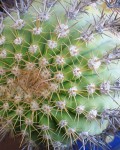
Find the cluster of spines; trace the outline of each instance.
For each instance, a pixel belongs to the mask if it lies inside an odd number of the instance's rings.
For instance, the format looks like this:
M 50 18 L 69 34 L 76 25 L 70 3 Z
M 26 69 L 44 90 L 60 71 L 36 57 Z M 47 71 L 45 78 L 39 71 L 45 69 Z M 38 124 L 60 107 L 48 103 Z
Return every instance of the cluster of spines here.
M 88 60 L 88 65 L 89 69 L 96 71 L 101 66 L 101 62 L 105 63 L 108 58 L 110 63 L 113 60 L 119 59 L 118 55 L 119 53 L 119 48 L 116 48 L 117 55 L 113 50 L 109 55 L 107 54 L 100 60 L 96 57 L 94 57 Z M 69 34 L 69 27 L 64 24 L 60 24 L 56 27 L 55 31 L 58 37 L 58 38 L 65 37 Z M 115 85 L 111 86 L 109 82 L 105 82 L 101 84 L 100 88 L 99 88 L 102 94 L 108 94 L 111 90 L 115 89 Z M 24 26 L 24 21 L 21 19 L 17 20 L 17 21 L 11 16 L 15 23 L 12 27 L 20 31 Z M 41 110 L 43 114 L 45 114 L 50 117 L 50 113 L 52 108 L 48 105 L 46 104 L 42 106 Z M 80 137 L 78 135 L 76 136 L 76 130 L 72 128 L 68 128 L 66 131 L 67 136 L 71 138 L 71 136 L 78 138 Z M 39 105 L 36 101 L 32 101 L 31 103 L 30 101 L 30 108 L 32 112 L 34 112 L 38 110 L 40 110 Z M 97 110 L 91 110 L 86 116 L 88 120 L 95 119 L 97 116 Z M 73 85 L 68 91 L 70 97 L 74 97 L 76 96 L 78 92 L 77 88 Z M 78 50 L 76 46 L 72 45 L 69 47 L 70 55 L 73 56 L 77 56 L 78 54 Z M 55 105 L 56 105 L 59 110 L 66 110 L 66 105 L 65 101 L 57 101 Z M 83 41 L 88 42 L 91 40 L 90 35 L 91 37 L 91 32 L 89 33 L 90 26 L 87 30 L 88 34 L 85 34 L 80 37 L 79 40 L 82 38 Z M 92 83 L 89 85 L 87 85 L 86 90 L 90 95 L 94 93 L 96 88 L 94 84 Z M 57 83 L 59 83 L 63 82 L 64 76 L 61 72 L 58 72 L 55 76 Z M 80 69 L 80 68 L 74 68 L 73 71 L 73 75 L 78 78 L 81 77 L 82 73 Z M 33 55 L 35 54 L 39 46 L 35 45 L 30 45 L 29 50 L 29 52 Z M 82 113 L 84 113 L 85 108 L 82 104 L 75 109 L 75 112 L 76 110 L 78 116 Z M 61 65 L 63 65 L 65 61 L 63 57 L 59 56 L 57 56 L 55 62 L 56 60 L 56 64 Z M 16 66 L 14 67 L 13 67 L 11 73 L 18 77 L 20 73 L 20 69 Z M 38 12 L 40 21 L 45 21 L 49 19 L 49 15 L 42 14 Z M 56 48 L 57 46 L 57 42 L 50 40 L 48 42 L 48 47 L 52 49 Z M 44 69 L 46 70 L 42 70 L 41 74 L 45 79 L 49 79 L 50 75 L 48 70 Z M 42 28 L 33 28 L 32 32 L 34 35 L 38 35 L 42 33 Z M 25 121 L 26 126 L 33 126 L 34 121 L 32 119 L 26 118 Z M 20 105 L 16 110 L 16 114 L 19 116 L 23 116 L 23 109 Z M 21 45 L 22 41 L 22 37 L 18 37 L 12 42 L 16 45 Z M 35 64 L 33 63 L 28 62 L 26 65 L 26 69 L 28 70 L 32 70 L 35 66 Z M 66 127 L 67 125 L 67 121 L 62 119 L 59 123 L 60 128 Z M 22 54 L 18 53 L 20 54 L 15 54 L 15 58 L 18 63 L 22 60 Z M 39 127 L 41 128 L 40 129 L 46 133 L 48 132 L 49 128 L 48 126 L 43 125 Z M 40 59 L 40 66 L 41 64 L 44 66 L 48 65 L 48 61 L 44 58 L 43 57 L 42 62 Z M 3 109 L 4 109 L 6 113 L 8 109 L 9 111 L 9 102 L 8 104 L 7 102 L 3 104 Z M 48 141 L 50 140 L 51 142 L 51 137 L 47 134 L 43 134 L 42 138 Z M 52 88 L 56 91 L 58 88 L 58 84 L 51 83 L 50 89 Z M 7 53 L 4 49 L 0 54 L 1 58 L 6 58 Z M 0 42 L 2 46 L 5 42 L 5 37 L 1 35 L 1 39 Z M 0 74 L 4 76 L 4 72 L 3 68 L 0 68 Z M 17 95 L 16 94 L 17 103 L 19 103 L 21 98 Z M 113 55 L 113 59 L 109 58 L 110 54 Z M 46 95 L 48 92 L 47 90 L 46 92 L 42 94 L 46 96 Z M 11 123 L 7 123 L 7 125 L 11 125 Z M 3 128 L 2 127 L 1 132 L 3 132 Z M 0 90 L 4 91 L 4 88 Z M 28 99 L 30 99 L 29 96 L 28 94 Z M 37 9 L 33 6 L 35 10 Z M 52 5 L 53 6 L 56 2 Z M 7 122 L 9 122 L 8 119 Z M 5 128 L 6 130 L 6 125 Z M 9 128 L 12 129 L 14 128 Z

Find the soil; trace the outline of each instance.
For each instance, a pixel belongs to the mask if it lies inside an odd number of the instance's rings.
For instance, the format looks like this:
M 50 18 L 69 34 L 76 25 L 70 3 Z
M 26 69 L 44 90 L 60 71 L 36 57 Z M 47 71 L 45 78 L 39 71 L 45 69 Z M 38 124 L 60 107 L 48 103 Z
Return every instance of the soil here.
M 8 136 L 1 142 L 0 143 L 0 150 L 20 150 L 19 146 L 20 140 L 20 138 L 16 138 L 16 139 L 11 138 Z

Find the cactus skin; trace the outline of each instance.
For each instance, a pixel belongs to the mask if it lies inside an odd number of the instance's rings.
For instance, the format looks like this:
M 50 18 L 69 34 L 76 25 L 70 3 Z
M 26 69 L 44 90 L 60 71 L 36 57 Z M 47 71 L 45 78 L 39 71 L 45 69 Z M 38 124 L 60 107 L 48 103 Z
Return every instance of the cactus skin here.
M 24 147 L 28 146 L 28 149 L 35 148 L 42 142 L 46 142 L 48 150 L 51 144 L 55 150 L 55 148 L 65 149 L 65 147 L 72 144 L 77 138 L 83 141 L 85 136 L 88 136 L 88 132 L 92 136 L 99 134 L 108 126 L 107 118 L 103 117 L 103 121 L 101 125 L 100 116 L 105 110 L 118 108 L 120 102 L 118 97 L 114 97 L 114 93 L 120 89 L 115 83 L 120 76 L 119 62 L 120 56 L 120 50 L 119 48 L 120 40 L 115 28 L 110 24 L 116 23 L 120 18 L 116 19 L 116 13 L 106 16 L 105 12 L 99 11 L 99 7 L 96 3 L 96 8 L 93 8 L 92 1 L 89 2 L 90 6 L 85 2 L 79 4 L 79 1 L 69 3 L 62 1 L 59 2 L 46 0 L 44 3 L 40 2 L 34 2 L 27 12 L 23 16 L 17 9 L 17 13 L 8 14 L 8 16 L 1 25 L 0 48 L 0 119 L 1 129 L 0 127 L 1 141 L 7 133 L 10 132 L 12 136 L 17 135 L 21 135 L 22 137 L 21 145 Z

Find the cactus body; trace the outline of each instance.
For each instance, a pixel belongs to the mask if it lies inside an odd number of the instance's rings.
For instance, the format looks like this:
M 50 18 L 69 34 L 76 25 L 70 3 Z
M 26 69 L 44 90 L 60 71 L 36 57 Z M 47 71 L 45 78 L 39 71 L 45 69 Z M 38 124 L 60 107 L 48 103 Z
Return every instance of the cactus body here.
M 101 113 L 105 110 L 118 108 L 120 102 L 118 97 L 114 96 L 115 92 L 119 91 L 119 87 L 115 84 L 120 75 L 120 64 L 118 60 L 120 59 L 120 51 L 119 47 L 120 41 L 119 36 L 116 31 L 112 26 L 117 19 L 116 13 L 108 15 L 100 11 L 98 4 L 94 7 L 90 1 L 90 6 L 85 2 L 80 3 L 77 1 L 69 2 L 59 1 L 61 2 L 47 0 L 43 2 L 34 2 L 27 12 L 23 16 L 17 9 L 17 15 L 14 13 L 10 14 L 4 21 L 4 27 L 1 33 L 0 40 L 0 115 L 1 119 L 0 121 L 1 127 L 0 131 L 1 135 L 1 139 L 9 132 L 15 135 L 19 134 L 22 135 L 21 145 L 36 147 L 40 142 L 46 142 L 48 149 L 51 144 L 55 148 L 65 149 L 66 145 L 71 145 L 77 139 L 83 140 L 84 136 L 88 136 L 85 134 L 95 135 L 99 134 L 107 127 L 108 122 L 104 120 L 101 125 L 100 119 Z

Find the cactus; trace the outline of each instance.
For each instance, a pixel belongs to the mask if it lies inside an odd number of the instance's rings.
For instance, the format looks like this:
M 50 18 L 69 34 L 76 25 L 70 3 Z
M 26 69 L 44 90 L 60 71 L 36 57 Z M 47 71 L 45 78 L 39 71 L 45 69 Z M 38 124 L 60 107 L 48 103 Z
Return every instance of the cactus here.
M 46 143 L 47 150 L 51 148 L 63 150 L 70 146 L 78 139 L 83 142 L 83 148 L 86 143 L 84 139 L 87 137 L 92 143 L 105 149 L 106 145 L 100 139 L 102 134 L 111 122 L 109 118 L 111 114 L 117 113 L 117 109 L 120 103 L 118 96 L 120 89 L 120 83 L 119 79 L 120 75 L 120 47 L 119 49 L 120 41 L 118 30 L 119 28 L 119 16 L 117 12 L 110 11 L 109 13 L 102 10 L 100 2 L 93 1 L 68 0 L 64 1 L 56 0 L 37 1 L 32 3 L 29 9 L 20 3 L 15 2 L 16 8 L 14 12 L 10 13 L 3 7 L 8 16 L 4 21 L 1 17 L 0 44 L 0 141 L 9 133 L 13 136 L 20 135 L 22 138 L 20 145 L 23 149 L 27 147 L 28 150 L 37 149 L 40 143 Z M 118 122 L 112 121 L 115 125 Z

